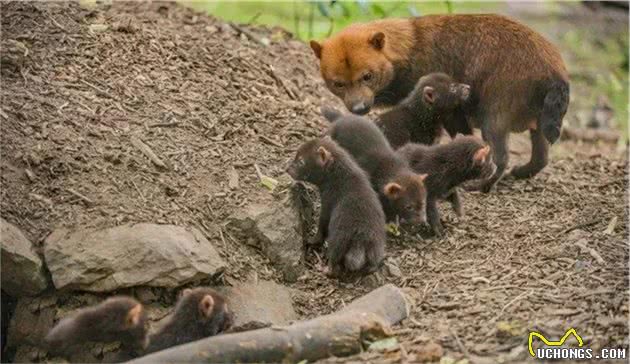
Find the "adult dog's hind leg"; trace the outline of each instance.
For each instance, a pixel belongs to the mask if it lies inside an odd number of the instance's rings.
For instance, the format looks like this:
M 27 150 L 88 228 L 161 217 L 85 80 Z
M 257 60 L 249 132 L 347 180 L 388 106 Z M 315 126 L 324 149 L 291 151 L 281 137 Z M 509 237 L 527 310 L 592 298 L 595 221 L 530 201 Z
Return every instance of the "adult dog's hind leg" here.
M 530 161 L 526 164 L 521 166 L 517 166 L 513 168 L 510 174 L 518 179 L 533 177 L 547 165 L 548 161 L 548 153 L 549 145 L 542 132 L 538 129 L 530 129 L 530 136 L 532 147 L 532 151 Z

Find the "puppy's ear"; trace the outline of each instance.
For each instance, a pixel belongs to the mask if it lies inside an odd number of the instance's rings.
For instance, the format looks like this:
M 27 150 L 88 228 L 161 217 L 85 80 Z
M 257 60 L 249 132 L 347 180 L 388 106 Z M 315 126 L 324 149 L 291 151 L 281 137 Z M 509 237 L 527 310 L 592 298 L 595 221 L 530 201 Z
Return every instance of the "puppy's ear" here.
M 129 328 L 137 326 L 140 322 L 142 317 L 143 311 L 143 307 L 141 304 L 137 304 L 137 305 L 130 309 L 127 314 L 125 321 L 125 326 Z
M 489 155 L 490 151 L 490 147 L 491 146 L 487 145 L 486 146 L 477 150 L 473 156 L 473 161 L 476 163 L 485 163 L 488 155 Z
M 385 40 L 385 35 L 384 33 L 379 31 L 375 33 L 370 37 L 368 41 L 371 46 L 376 50 L 380 50 L 384 48 Z
M 310 42 L 310 46 L 318 59 L 321 59 L 322 47 L 322 45 L 316 41 L 315 40 L 311 40 Z
M 329 164 L 332 160 L 332 155 L 324 146 L 320 146 L 317 151 L 318 153 L 318 164 L 323 167 Z
M 333 123 L 343 115 L 340 111 L 335 108 L 327 106 L 323 106 L 322 108 L 321 106 L 321 113 L 329 122 Z
M 391 199 L 398 199 L 400 196 L 403 190 L 402 186 L 395 182 L 390 182 L 384 186 L 384 195 Z
M 429 105 L 433 105 L 435 101 L 436 95 L 435 89 L 431 86 L 425 86 L 423 89 L 423 99 L 425 103 Z
M 214 300 L 212 296 L 213 295 L 207 294 L 201 300 L 199 304 L 199 309 L 202 316 L 206 318 L 210 318 L 211 317 L 214 306 Z
M 417 176 L 418 180 L 420 183 L 424 183 L 425 179 L 427 178 L 428 174 L 418 174 Z

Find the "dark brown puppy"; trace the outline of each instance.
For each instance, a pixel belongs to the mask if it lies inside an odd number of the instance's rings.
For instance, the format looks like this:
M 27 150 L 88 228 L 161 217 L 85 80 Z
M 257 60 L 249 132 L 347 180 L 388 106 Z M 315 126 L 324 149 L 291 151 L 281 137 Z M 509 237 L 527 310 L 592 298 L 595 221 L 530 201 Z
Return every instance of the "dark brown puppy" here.
M 431 73 L 420 78 L 412 92 L 397 105 L 378 116 L 376 123 L 382 131 L 392 147 L 396 149 L 410 142 L 431 145 L 438 140 L 442 132 L 442 128 L 446 129 L 450 136 L 454 137 L 458 132 L 464 134 L 472 134 L 472 130 L 465 120 L 465 109 L 470 98 L 470 86 L 456 82 L 448 75 L 441 73 Z
M 184 290 L 169 321 L 156 333 L 150 337 L 147 353 L 153 352 L 215 335 L 226 330 L 232 325 L 233 317 L 223 297 L 215 291 L 209 288 L 202 287 Z
M 514 176 L 520 178 L 536 175 L 548 162 L 548 144 L 556 142 L 569 102 L 569 82 L 567 70 L 558 49 L 543 37 L 528 27 L 506 17 L 497 15 L 430 15 L 408 19 L 390 19 L 352 25 L 321 43 L 311 41 L 311 47 L 320 61 L 321 73 L 329 89 L 343 100 L 349 110 L 358 114 L 367 113 L 373 105 L 395 105 L 410 93 L 421 76 L 433 72 L 444 72 L 460 82 L 470 85 L 475 104 L 468 116 L 474 127 L 481 128 L 483 138 L 491 145 L 497 167 L 496 173 L 479 187 L 486 192 L 502 177 L 508 162 L 507 142 L 509 133 L 529 130 L 532 143 L 532 156 L 530 162 L 511 171 Z
M 76 347 L 87 342 L 111 342 L 120 341 L 124 351 L 132 351 L 144 349 L 147 345 L 146 314 L 142 305 L 134 299 L 126 296 L 119 296 L 109 298 L 98 305 L 81 309 L 74 314 L 61 320 L 56 326 L 52 328 L 45 338 L 45 342 L 50 352 L 59 355 L 70 355 Z
M 318 186 L 321 197 L 321 209 L 318 229 L 314 243 L 321 244 L 328 240 L 328 270 L 330 275 L 337 276 L 344 272 L 353 272 L 370 273 L 377 269 L 384 257 L 386 237 L 385 228 L 385 217 L 377 195 L 370 185 L 369 178 L 348 153 L 327 135 L 325 138 L 308 141 L 299 148 L 293 161 L 287 171 L 294 179 L 310 182 Z
M 458 215 L 462 214 L 460 201 L 455 187 L 468 180 L 481 179 L 487 178 L 495 172 L 496 166 L 492 160 L 490 146 L 486 145 L 476 137 L 458 135 L 454 140 L 447 144 L 441 144 L 430 146 L 410 143 L 400 148 L 396 153 L 408 160 L 413 170 L 419 173 L 430 173 L 425 182 L 427 193 L 427 216 L 429 224 L 437 236 L 443 236 L 443 229 L 437 207 L 437 201 L 441 199 L 449 199 Z
M 387 221 L 394 221 L 398 219 L 415 224 L 420 223 L 426 223 L 426 192 L 424 184 L 425 174 L 418 174 L 412 171 L 405 159 L 397 155 L 391 147 L 383 134 L 375 124 L 366 118 L 351 114 L 345 115 L 334 109 L 324 107 L 321 112 L 332 124 L 326 133 L 354 158 L 359 166 L 368 174 L 373 188 L 379 195 Z

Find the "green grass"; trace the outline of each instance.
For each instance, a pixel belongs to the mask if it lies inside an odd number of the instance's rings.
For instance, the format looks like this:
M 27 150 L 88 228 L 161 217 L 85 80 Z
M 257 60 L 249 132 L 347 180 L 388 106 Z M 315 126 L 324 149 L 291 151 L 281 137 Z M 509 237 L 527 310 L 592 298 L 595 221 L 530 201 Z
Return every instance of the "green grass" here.
M 276 1 L 272 2 L 256 1 L 182 1 L 188 6 L 235 23 L 274 25 L 281 26 L 295 34 L 298 38 L 304 40 L 324 38 L 352 23 L 372 20 L 388 17 L 407 17 L 411 16 L 441 13 L 449 13 L 490 12 L 502 5 L 495 2 L 445 1 L 344 1 L 340 1 L 332 5 L 330 1 L 310 1 L 296 0 L 294 1 Z
M 573 67 L 575 81 L 587 84 L 590 89 L 590 100 L 584 100 L 593 106 L 600 95 L 605 95 L 615 111 L 615 120 L 619 129 L 624 137 L 623 142 L 627 141 L 629 136 L 628 125 L 629 80 L 628 75 L 628 32 L 624 32 L 616 36 L 602 40 L 587 30 L 569 31 L 563 36 L 561 46 L 571 52 L 574 58 Z

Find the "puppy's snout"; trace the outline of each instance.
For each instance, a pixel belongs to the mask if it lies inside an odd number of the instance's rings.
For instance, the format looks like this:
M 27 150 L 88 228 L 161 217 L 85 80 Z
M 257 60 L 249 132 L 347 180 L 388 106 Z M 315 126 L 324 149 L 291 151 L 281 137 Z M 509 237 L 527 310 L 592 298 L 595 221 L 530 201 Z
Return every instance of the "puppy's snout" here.
M 353 105 L 350 111 L 355 114 L 360 115 L 364 115 L 368 113 L 370 109 L 370 107 L 364 102 L 360 102 Z
M 471 89 L 469 85 L 465 84 L 461 84 L 461 97 L 462 101 L 467 101 L 469 98 L 471 93 Z

